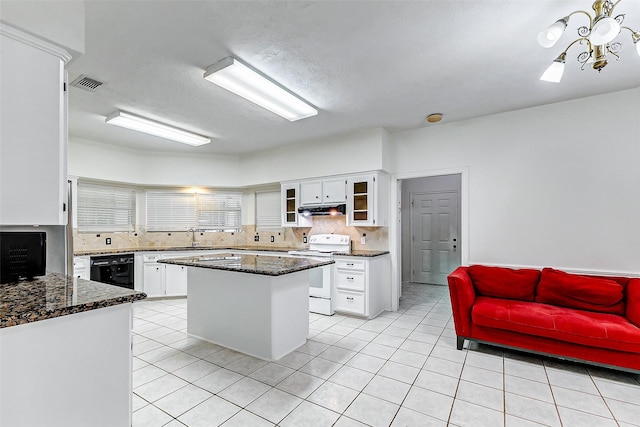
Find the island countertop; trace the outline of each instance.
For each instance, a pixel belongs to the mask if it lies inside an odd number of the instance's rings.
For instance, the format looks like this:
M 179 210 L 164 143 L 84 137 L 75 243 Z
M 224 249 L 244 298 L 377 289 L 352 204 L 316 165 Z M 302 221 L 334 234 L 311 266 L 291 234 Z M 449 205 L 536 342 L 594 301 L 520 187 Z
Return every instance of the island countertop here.
M 57 273 L 49 272 L 44 276 L 28 281 L 21 281 L 0 285 L 0 328 L 9 327 L 72 314 L 140 300 L 147 297 L 144 293 L 112 285 L 72 277 Z
M 184 257 L 158 260 L 159 263 L 174 264 L 184 266 L 206 268 L 272 276 L 279 276 L 335 263 L 331 259 L 323 260 L 293 257 L 285 257 L 266 255 L 252 255 L 235 252 L 229 252 L 212 255 Z

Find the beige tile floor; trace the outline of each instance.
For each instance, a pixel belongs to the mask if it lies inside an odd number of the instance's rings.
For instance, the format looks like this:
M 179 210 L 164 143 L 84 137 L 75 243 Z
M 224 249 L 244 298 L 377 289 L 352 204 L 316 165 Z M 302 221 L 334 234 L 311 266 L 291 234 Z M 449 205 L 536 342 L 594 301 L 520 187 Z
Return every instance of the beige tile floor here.
M 281 426 L 285 427 L 415 426 L 533 427 L 538 426 L 585 427 L 640 426 L 640 376 L 472 344 L 461 351 L 455 350 L 455 337 L 447 288 L 433 285 L 404 284 L 399 312 L 386 312 L 370 321 L 339 315 L 330 317 L 310 314 L 310 337 L 306 344 L 282 359 L 270 363 L 189 337 L 186 333 L 186 299 L 143 301 L 134 303 L 133 427 Z

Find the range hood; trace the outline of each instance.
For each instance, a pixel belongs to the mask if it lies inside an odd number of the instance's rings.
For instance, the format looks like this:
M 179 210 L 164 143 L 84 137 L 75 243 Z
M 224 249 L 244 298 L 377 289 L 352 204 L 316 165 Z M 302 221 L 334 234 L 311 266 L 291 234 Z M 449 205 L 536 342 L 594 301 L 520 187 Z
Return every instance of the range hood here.
M 298 214 L 308 217 L 309 216 L 327 216 L 344 215 L 346 212 L 346 204 L 324 204 L 320 205 L 311 205 L 303 206 L 298 208 Z

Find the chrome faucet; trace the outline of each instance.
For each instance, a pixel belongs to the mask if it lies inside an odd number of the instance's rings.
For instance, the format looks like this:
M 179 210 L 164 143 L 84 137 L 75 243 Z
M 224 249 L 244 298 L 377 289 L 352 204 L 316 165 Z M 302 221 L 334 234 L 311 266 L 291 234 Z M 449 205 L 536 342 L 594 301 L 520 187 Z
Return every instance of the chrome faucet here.
M 199 244 L 198 243 L 196 240 L 196 235 L 195 237 L 196 229 L 194 228 L 190 228 L 188 231 L 192 233 L 192 238 L 191 247 L 195 247 Z

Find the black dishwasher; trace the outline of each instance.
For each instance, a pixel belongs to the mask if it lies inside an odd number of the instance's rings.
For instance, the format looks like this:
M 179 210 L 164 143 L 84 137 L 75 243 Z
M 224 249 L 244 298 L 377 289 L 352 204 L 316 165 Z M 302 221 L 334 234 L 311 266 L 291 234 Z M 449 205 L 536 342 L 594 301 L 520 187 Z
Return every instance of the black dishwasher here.
M 134 254 L 120 254 L 116 255 L 94 256 L 90 257 L 90 280 L 110 284 L 130 289 L 134 289 Z

